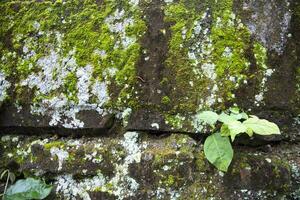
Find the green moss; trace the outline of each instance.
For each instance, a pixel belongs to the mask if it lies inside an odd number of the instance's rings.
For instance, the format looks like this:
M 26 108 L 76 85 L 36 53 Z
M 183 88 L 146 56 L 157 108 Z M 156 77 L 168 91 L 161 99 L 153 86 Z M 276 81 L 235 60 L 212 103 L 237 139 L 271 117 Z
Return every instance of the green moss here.
M 266 48 L 261 45 L 260 43 L 256 42 L 255 42 L 253 46 L 253 50 L 256 61 L 257 66 L 261 68 L 262 69 L 267 69 L 266 63 L 267 61 L 267 52 Z
M 168 85 L 169 81 L 167 77 L 163 77 L 160 83 L 161 86 L 163 87 Z
M 272 162 L 275 166 L 276 167 L 284 168 L 285 169 L 289 171 L 291 171 L 291 167 L 288 161 L 282 158 L 276 157 L 272 157 Z
M 78 90 L 77 87 L 77 77 L 75 73 L 76 72 L 72 72 L 68 74 L 64 81 L 64 90 L 65 88 L 64 94 L 66 94 L 67 98 L 71 101 L 78 102 L 77 91 Z
M 52 142 L 51 142 L 44 144 L 44 148 L 47 150 L 49 150 L 53 147 L 61 148 L 65 146 L 65 143 L 62 141 L 54 141 Z
M 178 110 L 175 113 L 180 110 L 187 110 L 185 111 L 195 110 L 197 105 L 193 101 L 187 100 L 182 97 L 175 96 L 175 93 L 191 95 L 191 88 L 187 80 L 193 80 L 193 74 L 191 73 L 192 69 L 191 62 L 187 58 L 187 48 L 183 48 L 184 46 L 184 40 L 182 37 L 182 30 L 186 27 L 187 32 L 191 31 L 191 26 L 188 24 L 193 24 L 194 13 L 187 9 L 183 3 L 179 2 L 170 5 L 166 7 L 165 13 L 166 13 L 165 21 L 173 24 L 170 29 L 172 35 L 169 41 L 169 48 L 168 57 L 166 61 L 166 66 L 171 69 L 175 79 L 167 82 L 177 89 L 175 92 L 168 97 L 172 99 L 177 99 L 172 103 L 173 109 Z
M 236 160 L 232 165 L 232 169 L 231 173 L 234 174 L 239 174 L 241 170 L 246 169 L 256 170 L 251 166 L 251 159 L 249 159 L 249 155 L 245 154 L 241 153 L 243 154 L 239 154 L 237 158 L 234 160 Z M 255 157 L 257 158 L 253 158 L 256 159 L 261 159 L 261 157 Z
M 105 185 L 101 187 L 97 187 L 93 189 L 93 192 L 106 192 L 110 194 L 112 194 L 114 190 L 115 186 L 111 183 L 109 183 L 105 184 Z
M 165 64 L 173 79 L 167 82 L 175 88 L 167 95 L 172 100 L 170 111 L 166 114 L 167 120 L 174 128 L 182 125 L 171 115 L 175 116 L 179 113 L 189 116 L 193 113 L 211 107 L 222 110 L 226 108 L 227 104 L 233 104 L 235 101 L 235 93 L 243 82 L 251 77 L 248 76 L 251 59 L 249 52 L 252 48 L 257 58 L 257 62 L 260 67 L 256 70 L 261 71 L 266 70 L 266 50 L 260 43 L 252 41 L 250 31 L 232 11 L 233 4 L 233 0 L 209 1 L 204 1 L 199 5 L 192 5 L 191 1 L 181 0 L 166 5 L 165 14 L 165 21 L 171 24 L 170 31 L 169 50 Z M 193 120 L 188 117 L 186 120 Z M 259 77 L 260 80 L 264 77 Z
M 231 100 L 233 92 L 236 88 L 236 84 L 238 84 L 246 78 L 246 73 L 248 69 L 250 62 L 245 58 L 245 53 L 249 47 L 250 43 L 250 33 L 246 27 L 241 24 L 232 25 L 231 23 L 237 23 L 234 16 L 230 10 L 226 10 L 221 16 L 221 25 L 215 25 L 212 27 L 211 34 L 212 43 L 214 48 L 211 55 L 211 60 L 216 66 L 217 81 L 222 82 L 222 85 L 219 85 L 219 97 L 223 98 L 226 101 Z M 237 83 L 232 82 L 228 77 L 234 77 L 237 79 Z M 228 55 L 224 56 L 226 54 L 226 50 L 229 50 Z
M 205 154 L 204 156 L 204 151 L 200 151 L 202 152 L 197 152 L 195 155 L 196 160 L 195 161 L 196 166 L 198 171 L 203 171 L 207 168 Z
M 281 176 L 281 172 L 278 166 L 275 166 L 273 169 L 273 174 L 274 174 L 276 178 L 280 178 Z
M 167 187 L 172 187 L 175 183 L 175 179 L 173 175 L 168 175 L 166 179 L 164 180 L 163 181 L 163 185 Z
M 162 97 L 161 103 L 167 105 L 171 102 L 170 98 L 167 96 L 163 96 L 165 97 Z
M 133 98 L 133 91 L 132 86 L 135 82 L 135 65 L 139 57 L 140 49 L 141 48 L 139 44 L 135 43 L 127 48 L 119 44 L 125 37 L 117 33 L 112 33 L 109 29 L 110 25 L 104 22 L 107 17 L 114 14 L 117 10 L 115 6 L 119 6 L 117 2 L 106 2 L 100 10 L 95 3 L 91 5 L 85 4 L 85 11 L 76 15 L 76 21 L 81 22 L 76 24 L 74 28 L 69 32 L 67 34 L 65 42 L 65 49 L 70 49 L 76 46 L 76 51 L 75 56 L 78 63 L 82 66 L 89 64 L 94 65 L 94 78 L 97 79 L 103 80 L 103 75 L 107 69 L 113 66 L 117 71 L 114 79 L 111 75 L 105 75 L 109 78 L 111 78 L 112 85 L 116 85 L 109 89 L 113 93 L 119 90 L 120 92 L 116 99 L 112 99 L 117 103 L 109 104 L 114 107 L 121 107 L 126 105 L 130 107 L 135 105 L 135 98 Z M 141 36 L 144 32 L 146 27 L 144 22 L 140 19 L 140 15 L 139 11 L 132 9 L 127 1 L 119 2 L 125 11 L 132 14 L 131 16 L 135 22 L 133 25 L 126 27 L 126 36 L 134 38 L 138 41 Z M 99 55 L 94 51 L 102 51 L 103 55 Z
M 29 148 L 31 148 L 30 144 L 26 145 L 19 144 L 19 145 L 14 144 L 9 142 L 5 142 L 2 144 L 8 147 L 3 151 L 3 155 L 2 158 L 3 164 L 7 164 L 12 161 L 12 160 L 17 162 L 20 165 L 22 165 L 29 161 L 29 160 L 33 162 L 36 161 L 37 158 L 30 154 L 27 155 L 26 150 L 27 152 Z M 12 156 L 13 157 L 8 156 L 10 153 Z M 25 153 L 23 152 L 24 150 L 25 152 Z
M 252 166 L 247 162 L 249 162 L 247 158 L 248 157 L 241 157 L 240 159 L 239 157 L 238 164 L 238 168 L 241 169 L 249 168 Z
M 20 156 L 15 153 L 14 154 L 13 159 L 20 165 L 21 165 L 27 162 L 25 161 L 28 160 L 28 157 L 22 156 Z
M 141 48 L 139 41 L 146 29 L 145 23 L 142 19 L 142 15 L 141 10 L 133 6 L 127 1 L 113 1 L 105 0 L 100 6 L 94 1 L 85 1 L 74 0 L 65 2 L 57 1 L 53 2 L 49 1 L 42 2 L 22 1 L 5 2 L 0 4 L 0 10 L 3 14 L 0 18 L 1 25 L 0 32 L 0 38 L 2 42 L 0 46 L 1 54 L 5 59 L 0 65 L 0 70 L 5 72 L 8 76 L 13 77 L 16 83 L 26 78 L 33 73 L 38 73 L 42 70 L 37 66 L 37 60 L 45 56 L 49 55 L 52 50 L 56 52 L 60 58 L 56 61 L 64 66 L 63 59 L 75 58 L 77 66 L 70 66 L 68 75 L 64 78 L 62 87 L 45 96 L 50 98 L 61 93 L 65 94 L 70 102 L 78 102 L 78 93 L 76 71 L 79 67 L 84 67 L 90 64 L 93 68 L 91 85 L 97 80 L 109 83 L 108 89 L 112 100 L 107 105 L 113 108 L 133 107 L 138 104 L 135 95 L 135 91 L 133 87 L 136 81 L 136 73 L 135 66 L 140 55 Z M 124 33 L 114 32 L 110 30 L 110 26 L 123 21 L 133 21 L 126 25 Z M 29 51 L 34 51 L 34 55 L 27 59 L 25 53 L 22 53 L 25 46 Z M 108 18 L 113 18 L 115 13 L 119 14 L 124 11 L 122 19 L 117 17 L 114 21 L 109 22 Z M 56 80 L 61 72 L 53 72 L 53 79 Z M 46 97 L 39 96 L 39 98 L 32 97 L 37 103 Z M 27 95 L 27 90 L 18 90 L 21 94 L 17 96 Z M 116 70 L 116 74 L 108 74 L 112 67 Z M 125 40 L 133 40 L 128 47 Z M 37 90 L 34 95 L 39 95 Z
M 174 156 L 175 154 L 175 150 L 173 149 L 154 149 L 150 150 L 146 150 L 150 153 L 154 155 L 155 155 L 153 164 L 156 165 L 160 165 L 166 160 L 169 158 Z
M 185 117 L 179 116 L 181 115 L 175 115 L 167 114 L 166 113 L 165 118 L 166 123 L 172 127 L 179 129 L 183 128 L 183 124 L 184 124 Z

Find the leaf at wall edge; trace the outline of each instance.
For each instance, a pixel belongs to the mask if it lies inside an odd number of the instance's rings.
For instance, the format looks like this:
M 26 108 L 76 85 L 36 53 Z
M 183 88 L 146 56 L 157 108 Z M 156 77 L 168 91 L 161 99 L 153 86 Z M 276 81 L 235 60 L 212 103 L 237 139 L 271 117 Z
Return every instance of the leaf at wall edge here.
M 234 117 L 222 112 L 219 116 L 219 119 L 217 119 L 221 122 L 225 123 L 229 123 L 231 121 L 236 121 L 238 120 Z
M 16 200 L 43 199 L 47 197 L 50 193 L 52 189 L 52 186 L 46 184 L 42 181 L 37 179 L 29 178 L 25 179 L 18 180 L 14 185 L 12 185 L 7 189 L 7 191 L 4 195 L 4 200 Z
M 274 123 L 270 122 L 269 121 L 264 119 L 260 119 L 256 117 L 254 118 L 250 118 L 244 121 L 243 124 L 248 128 L 249 128 L 255 133 L 259 135 L 265 135 L 263 136 L 275 134 L 280 134 L 280 130 L 278 126 Z
M 230 132 L 230 135 L 232 142 L 234 141 L 236 136 L 241 133 L 243 133 L 247 131 L 247 127 L 239 121 L 232 121 L 228 123 L 227 124 L 228 128 Z
M 242 115 L 242 119 L 248 119 L 249 117 L 245 112 L 241 112 L 243 113 L 239 113 Z
M 211 111 L 204 111 L 200 113 L 197 116 L 197 118 L 206 123 L 212 126 L 214 126 L 217 121 L 219 117 L 220 116 L 216 113 Z
M 228 137 L 222 137 L 220 133 L 215 133 L 206 138 L 204 145 L 204 153 L 209 162 L 219 169 L 220 171 L 227 172 L 229 166 L 232 160 L 233 156 L 233 150 L 230 142 Z
M 232 113 L 235 114 L 239 114 L 240 110 L 238 107 L 232 107 L 228 110 Z
M 226 137 L 230 136 L 230 131 L 227 124 L 224 123 L 221 127 L 220 131 L 221 135 L 221 136 Z
M 246 132 L 250 138 L 251 137 L 253 136 L 253 130 L 251 128 L 247 127 Z

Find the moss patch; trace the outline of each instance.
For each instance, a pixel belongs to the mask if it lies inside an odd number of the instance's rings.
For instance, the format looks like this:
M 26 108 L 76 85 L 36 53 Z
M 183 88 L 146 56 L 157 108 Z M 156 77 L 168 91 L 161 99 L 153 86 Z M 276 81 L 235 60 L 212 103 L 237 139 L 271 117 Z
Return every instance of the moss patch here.
M 167 68 L 175 75 L 173 79 L 166 79 L 174 88 L 168 96 L 171 100 L 171 108 L 167 115 L 168 117 L 167 121 L 176 128 L 182 126 L 184 122 L 177 123 L 174 116 L 181 113 L 190 115 L 200 110 L 209 109 L 219 109 L 223 110 L 230 105 L 235 104 L 235 93 L 249 78 L 251 57 L 249 58 L 250 49 L 254 48 L 257 63 L 260 67 L 257 73 L 263 72 L 266 68 L 266 50 L 257 40 L 253 43 L 249 30 L 232 10 L 233 4 L 233 0 L 225 0 L 216 2 L 212 1 L 205 1 L 194 5 L 189 1 L 181 0 L 173 3 L 167 3 L 165 11 L 165 21 L 171 24 L 170 29 L 170 36 L 168 57 L 165 63 Z M 261 82 L 264 77 L 259 77 Z M 190 120 L 189 117 L 185 120 Z
M 78 103 L 78 69 L 88 65 L 92 66 L 92 72 L 88 89 L 92 90 L 92 86 L 96 81 L 107 82 L 110 99 L 106 106 L 118 109 L 136 105 L 133 86 L 136 80 L 135 67 L 140 55 L 141 48 L 139 41 L 146 29 L 145 24 L 141 17 L 141 12 L 137 6 L 133 6 L 127 1 L 103 1 L 100 5 L 94 1 L 71 0 L 73 1 L 45 1 L 41 2 L 23 1 L 0 2 L 0 11 L 3 13 L 0 18 L 1 26 L 0 33 L 1 43 L 0 48 L 2 60 L 0 68 L 8 77 L 16 83 L 16 87 L 21 89 L 16 90 L 18 97 L 28 94 L 22 83 L 30 74 L 37 75 L 46 69 L 41 69 L 41 59 L 45 58 L 46 65 L 59 65 L 51 73 L 50 79 L 59 84 L 62 78 L 63 84 L 57 88 L 48 85 L 54 89 L 47 92 L 41 92 L 39 87 L 33 90 L 35 103 L 40 102 L 44 99 L 50 99 L 56 96 L 65 95 L 69 102 Z M 62 71 L 58 71 L 63 65 L 67 67 Z M 19 101 L 23 103 L 32 103 L 26 98 L 27 102 Z M 30 87 L 30 81 L 25 85 Z M 90 100 L 95 99 L 92 94 Z

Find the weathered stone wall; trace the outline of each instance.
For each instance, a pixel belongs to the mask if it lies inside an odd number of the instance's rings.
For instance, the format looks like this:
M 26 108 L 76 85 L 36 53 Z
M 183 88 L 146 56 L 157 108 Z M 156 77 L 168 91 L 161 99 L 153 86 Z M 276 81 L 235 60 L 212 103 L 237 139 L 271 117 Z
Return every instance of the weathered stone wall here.
M 1 138 L 0 147 L 0 169 L 9 168 L 18 173 L 18 177 L 27 176 L 40 176 L 56 185 L 56 191 L 50 199 L 69 199 L 74 196 L 79 199 L 168 199 L 265 199 L 295 199 L 299 198 L 300 170 L 299 149 L 300 119 L 300 2 L 296 0 L 131 0 L 31 0 L 20 1 L 2 0 L 0 4 L 0 134 Z M 281 136 L 238 140 L 236 144 L 258 145 L 270 143 L 256 148 L 236 146 L 235 160 L 227 174 L 219 173 L 204 160 L 201 142 L 206 133 L 198 117 L 199 112 L 205 110 L 222 111 L 234 105 L 250 113 L 277 122 L 282 132 Z M 75 135 L 81 138 L 71 138 Z
M 18 169 L 26 176 L 34 176 L 43 177 L 54 183 L 56 187 L 49 199 L 70 199 L 74 198 L 79 199 L 184 199 L 274 199 L 297 199 L 299 195 L 300 180 L 299 155 L 299 145 L 284 145 L 271 147 L 255 148 L 236 147 L 236 153 L 229 171 L 225 174 L 215 169 L 204 157 L 203 146 L 198 144 L 195 140 L 186 135 L 176 134 L 162 137 L 152 136 L 146 133 L 127 132 L 122 136 L 99 138 L 83 138 L 79 139 L 59 138 L 49 136 L 39 137 L 34 136 L 30 137 L 21 135 L 13 136 L 6 135 L 1 138 L 2 151 L 3 158 L 0 167 L 9 166 L 13 169 Z
M 122 124 L 130 129 L 165 131 L 202 132 L 196 116 L 199 111 L 207 109 L 224 109 L 235 104 L 254 113 L 260 112 L 268 118 L 279 118 L 285 122 L 289 121 L 299 113 L 299 71 L 299 40 L 299 6 L 296 1 L 274 0 L 266 2 L 253 0 L 237 1 L 230 0 L 214 1 L 119 1 L 113 2 L 97 1 L 6 1 L 1 3 L 1 101 L 2 107 L 1 126 L 88 128 L 107 129 L 111 127 L 113 118 L 124 120 Z
M 30 126 L 41 127 L 58 126 L 66 128 L 99 128 L 106 127 L 106 123 L 102 124 L 98 122 L 105 121 L 110 114 L 116 115 L 120 118 L 129 105 L 137 104 L 133 86 L 136 78 L 135 65 L 140 56 L 141 47 L 139 41 L 145 31 L 146 25 L 142 19 L 141 12 L 133 2 L 122 1 L 118 2 L 74 1 L 44 1 L 40 2 L 30 1 L 24 1 L 16 2 L 11 2 L 1 3 L 2 21 L 1 39 L 2 43 L 1 50 L 2 58 L 1 69 L 3 79 L 1 101 L 6 100 L 7 104 L 3 112 L 3 126 Z

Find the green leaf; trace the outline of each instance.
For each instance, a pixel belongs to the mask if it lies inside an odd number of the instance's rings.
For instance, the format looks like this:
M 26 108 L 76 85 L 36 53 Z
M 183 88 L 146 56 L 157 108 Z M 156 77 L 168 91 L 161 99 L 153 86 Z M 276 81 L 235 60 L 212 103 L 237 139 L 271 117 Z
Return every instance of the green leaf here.
M 220 132 L 221 130 L 221 136 L 230 136 L 230 131 L 227 124 L 223 124 L 221 127 Z
M 249 115 L 249 117 L 257 119 L 259 119 L 257 116 L 253 115 Z
M 247 127 L 246 132 L 249 136 L 250 137 L 254 136 L 253 135 L 253 130 L 251 128 Z
M 242 119 L 248 119 L 249 117 L 245 112 L 241 112 L 243 113 L 239 113 L 242 115 Z
M 225 123 L 229 123 L 230 121 L 234 121 L 238 120 L 234 117 L 224 113 L 222 113 L 219 115 L 219 119 L 217 119 L 221 122 Z
M 247 119 L 248 119 L 248 115 L 247 114 L 243 112 L 243 113 L 236 114 L 232 113 L 231 112 L 230 117 L 232 117 L 236 119 L 236 120 Z
M 241 118 L 243 117 L 242 114 L 235 114 L 231 113 L 230 116 L 231 117 L 235 118 L 237 120 L 243 119 Z
M 219 117 L 220 116 L 216 113 L 211 111 L 204 111 L 200 113 L 200 115 L 199 113 L 197 117 L 202 121 L 212 126 L 214 126 L 214 125 L 217 121 Z
M 251 129 L 255 133 L 261 135 L 265 135 L 280 134 L 280 130 L 278 126 L 274 123 L 268 121 L 264 119 L 260 119 L 256 117 L 252 117 L 243 122 L 243 123 L 246 127 Z
M 229 109 L 231 113 L 238 114 L 239 114 L 240 110 L 238 107 L 233 107 Z
M 220 133 L 215 133 L 207 137 L 207 138 L 204 144 L 204 151 L 205 155 L 209 162 L 222 171 L 227 172 L 229 166 L 232 160 L 233 156 L 233 150 L 230 142 L 228 137 L 222 137 Z
M 40 180 L 37 180 L 32 178 L 28 178 L 26 179 L 18 180 L 15 184 L 10 186 L 4 196 L 4 200 L 22 200 L 39 199 L 43 199 L 47 197 L 50 193 L 52 189 L 52 186 L 46 184 Z
M 235 138 L 238 134 L 243 133 L 247 131 L 247 127 L 239 121 L 231 121 L 225 125 L 229 126 L 228 127 L 230 134 L 232 142 L 233 141 L 234 141 Z

